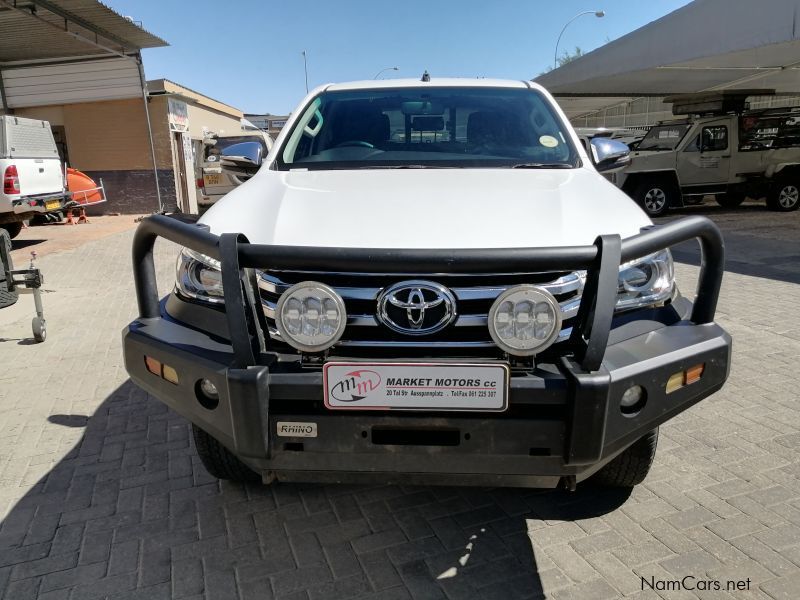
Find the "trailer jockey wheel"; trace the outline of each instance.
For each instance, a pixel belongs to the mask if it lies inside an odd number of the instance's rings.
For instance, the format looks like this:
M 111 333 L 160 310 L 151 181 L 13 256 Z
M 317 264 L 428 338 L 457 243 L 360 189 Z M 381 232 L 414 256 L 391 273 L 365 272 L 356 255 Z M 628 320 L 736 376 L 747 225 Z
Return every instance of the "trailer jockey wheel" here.
M 43 343 L 46 339 L 46 323 L 45 319 L 37 316 L 32 319 L 32 326 L 33 334 L 34 338 L 37 343 Z

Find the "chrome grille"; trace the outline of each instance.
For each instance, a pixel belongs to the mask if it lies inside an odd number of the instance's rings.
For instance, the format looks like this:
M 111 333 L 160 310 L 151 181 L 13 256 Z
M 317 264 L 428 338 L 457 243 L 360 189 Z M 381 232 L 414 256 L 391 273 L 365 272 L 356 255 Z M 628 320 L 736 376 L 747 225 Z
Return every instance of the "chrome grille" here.
M 474 352 L 494 348 L 487 326 L 489 309 L 498 295 L 510 287 L 521 284 L 534 284 L 547 290 L 558 300 L 561 307 L 563 327 L 558 341 L 562 341 L 570 335 L 573 320 L 577 313 L 585 277 L 585 273 L 531 273 L 468 275 L 436 274 L 385 274 L 304 272 L 296 271 L 259 272 L 258 281 L 262 303 L 269 327 L 269 335 L 275 343 L 284 344 L 275 326 L 275 312 L 279 296 L 293 285 L 302 281 L 318 281 L 333 287 L 344 300 L 348 317 L 346 330 L 336 347 L 361 348 L 401 347 L 412 349 L 441 348 Z M 456 298 L 458 316 L 452 324 L 440 332 L 424 336 L 406 336 L 392 331 L 377 320 L 376 315 L 378 297 L 385 286 L 411 279 L 423 279 L 436 282 L 448 288 Z M 288 351 L 295 352 L 287 345 Z

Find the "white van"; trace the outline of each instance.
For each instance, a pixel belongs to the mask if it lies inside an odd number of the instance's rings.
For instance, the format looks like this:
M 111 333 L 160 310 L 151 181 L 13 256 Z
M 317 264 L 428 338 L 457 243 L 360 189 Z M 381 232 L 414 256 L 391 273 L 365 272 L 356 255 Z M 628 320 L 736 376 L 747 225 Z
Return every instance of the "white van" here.
M 7 229 L 12 239 L 20 232 L 23 222 L 36 214 L 58 210 L 63 206 L 65 194 L 62 166 L 50 125 L 47 121 L 37 120 L 6 115 L 0 117 L 0 174 L 4 183 L 0 192 L 0 227 Z

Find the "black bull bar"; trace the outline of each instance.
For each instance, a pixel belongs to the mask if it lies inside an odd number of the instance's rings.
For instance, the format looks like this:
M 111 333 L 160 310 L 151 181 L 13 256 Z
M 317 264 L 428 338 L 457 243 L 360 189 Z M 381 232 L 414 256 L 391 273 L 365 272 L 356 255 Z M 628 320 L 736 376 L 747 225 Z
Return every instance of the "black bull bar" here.
M 244 235 L 232 233 L 214 235 L 203 225 L 183 222 L 163 215 L 152 215 L 142 220 L 135 233 L 132 247 L 134 280 L 140 318 L 155 318 L 161 316 L 153 256 L 154 240 L 161 237 L 220 261 L 226 314 L 234 358 L 233 368 L 246 368 L 257 364 L 262 351 L 271 351 L 263 309 L 258 297 L 255 269 L 274 269 L 316 271 L 355 271 L 367 273 L 473 273 L 587 270 L 587 276 L 575 325 L 569 341 L 569 350 L 584 372 L 590 373 L 599 369 L 604 357 L 616 304 L 619 268 L 621 264 L 695 238 L 701 245 L 700 275 L 690 321 L 698 325 L 713 322 L 724 269 L 724 244 L 720 231 L 709 218 L 698 216 L 686 217 L 663 225 L 648 227 L 640 233 L 624 240 L 618 235 L 598 235 L 593 245 L 543 248 L 475 249 L 393 249 L 320 247 L 250 244 Z

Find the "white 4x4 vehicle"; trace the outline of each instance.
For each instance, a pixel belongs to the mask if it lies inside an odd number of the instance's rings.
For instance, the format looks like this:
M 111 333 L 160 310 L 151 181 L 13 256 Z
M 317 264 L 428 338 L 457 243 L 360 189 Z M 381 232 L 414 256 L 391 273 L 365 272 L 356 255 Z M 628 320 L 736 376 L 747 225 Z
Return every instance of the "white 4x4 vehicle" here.
M 800 209 L 800 108 L 787 108 L 724 114 L 698 116 L 662 123 L 651 128 L 632 154 L 632 162 L 620 173 L 615 173 L 613 180 L 625 191 L 651 216 L 659 216 L 669 209 L 701 202 L 704 196 L 714 195 L 717 203 L 726 208 L 735 208 L 748 197 L 755 199 L 765 197 L 767 206 L 771 210 L 787 212 Z
M 378 81 L 323 86 L 305 98 L 263 162 L 258 144 L 230 147 L 222 164 L 256 174 L 212 207 L 195 225 L 158 215 L 142 221 L 132 247 L 139 315 L 124 331 L 125 365 L 134 382 L 192 421 L 198 454 L 209 471 L 220 478 L 335 482 L 371 480 L 570 488 L 592 475 L 610 485 L 631 486 L 643 480 L 653 459 L 659 425 L 720 388 L 728 375 L 731 339 L 713 320 L 724 265 L 720 233 L 708 219 L 693 217 L 655 228 L 635 204 L 597 172 L 626 160 L 627 147 L 603 138 L 591 141 L 591 159 L 549 94 L 531 82 L 435 79 Z M 702 241 L 704 261 L 695 304 L 677 293 L 668 246 L 696 237 Z M 159 235 L 181 244 L 175 289 L 160 301 L 151 250 Z
M 20 232 L 23 221 L 42 213 L 60 210 L 63 206 L 65 198 L 64 173 L 49 122 L 6 115 L 0 117 L 0 174 L 3 180 L 3 186 L 0 190 L 0 226 L 6 229 L 12 239 Z

